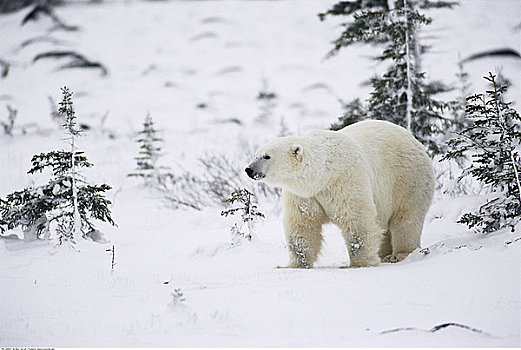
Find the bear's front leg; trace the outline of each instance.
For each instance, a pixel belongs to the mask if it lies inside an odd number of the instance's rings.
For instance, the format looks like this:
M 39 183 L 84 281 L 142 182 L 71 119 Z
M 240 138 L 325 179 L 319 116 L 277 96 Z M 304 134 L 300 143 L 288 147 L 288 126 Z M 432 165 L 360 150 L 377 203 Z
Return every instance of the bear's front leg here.
M 322 225 L 328 220 L 320 204 L 314 198 L 305 198 L 299 197 L 287 191 L 283 191 L 283 223 L 290 259 L 288 268 L 312 268 L 318 257 L 322 244 L 323 239 L 322 234 Z

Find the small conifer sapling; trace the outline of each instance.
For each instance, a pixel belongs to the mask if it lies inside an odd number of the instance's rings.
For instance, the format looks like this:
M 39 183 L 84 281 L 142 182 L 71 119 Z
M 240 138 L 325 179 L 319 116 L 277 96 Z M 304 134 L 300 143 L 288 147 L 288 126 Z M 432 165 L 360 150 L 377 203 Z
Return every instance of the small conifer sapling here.
M 112 203 L 104 197 L 104 193 L 112 188 L 108 184 L 94 185 L 88 184 L 80 173 L 80 169 L 94 166 L 88 160 L 84 152 L 77 149 L 76 139 L 82 133 L 76 125 L 76 117 L 71 98 L 72 94 L 67 87 L 62 88 L 63 99 L 60 105 L 59 113 L 64 114 L 66 139 L 69 143 L 70 150 L 51 151 L 33 156 L 31 160 L 32 166 L 28 173 L 32 174 L 45 171 L 49 169 L 52 175 L 47 184 L 35 187 L 26 188 L 7 195 L 6 199 L 0 199 L 0 232 L 20 227 L 24 233 L 24 238 L 31 236 L 37 239 L 48 238 L 57 238 L 60 244 L 66 241 L 76 243 L 82 238 L 97 231 L 92 221 L 95 219 L 115 225 L 108 206 Z
M 157 162 L 161 155 L 161 143 L 163 140 L 157 135 L 158 131 L 154 125 L 154 121 L 148 113 L 143 123 L 143 130 L 140 131 L 137 141 L 139 145 L 140 149 L 138 156 L 134 158 L 136 161 L 136 169 L 127 176 L 134 177 L 140 177 L 148 181 L 160 176 L 160 169 L 166 169 L 166 167 L 158 167 Z
M 264 214 L 258 211 L 258 208 L 256 203 L 254 194 L 244 188 L 242 189 L 237 189 L 233 191 L 228 199 L 224 200 L 224 203 L 237 204 L 238 206 L 222 211 L 220 215 L 226 217 L 229 215 L 241 214 L 241 222 L 233 225 L 231 229 L 232 239 L 232 244 L 234 245 L 239 244 L 241 237 L 249 241 L 253 238 L 255 225 L 260 218 L 264 218 Z
M 183 292 L 180 288 L 174 288 L 173 292 L 171 292 L 172 300 L 172 306 L 175 307 L 181 306 L 186 300 L 186 299 Z

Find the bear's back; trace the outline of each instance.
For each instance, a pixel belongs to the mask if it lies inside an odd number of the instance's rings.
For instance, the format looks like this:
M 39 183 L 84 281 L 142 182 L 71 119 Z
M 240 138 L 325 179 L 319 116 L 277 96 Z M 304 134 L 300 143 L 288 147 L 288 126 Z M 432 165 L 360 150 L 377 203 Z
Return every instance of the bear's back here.
M 370 169 L 367 174 L 371 180 L 376 202 L 390 202 L 381 206 L 386 207 L 390 210 L 384 216 L 393 212 L 403 199 L 410 197 L 416 197 L 419 193 L 431 197 L 434 189 L 434 176 L 431 161 L 422 144 L 414 138 L 412 134 L 404 128 L 386 121 L 374 120 L 367 120 L 350 125 L 336 132 L 344 135 L 357 144 L 362 151 L 362 155 Z
M 414 138 L 412 134 L 404 128 L 395 124 L 386 121 L 376 120 L 366 120 L 348 126 L 336 132 L 347 136 L 364 149 L 368 151 L 375 152 L 379 157 L 387 162 L 393 160 L 398 154 L 400 157 L 415 156 L 420 157 L 430 162 L 422 144 Z

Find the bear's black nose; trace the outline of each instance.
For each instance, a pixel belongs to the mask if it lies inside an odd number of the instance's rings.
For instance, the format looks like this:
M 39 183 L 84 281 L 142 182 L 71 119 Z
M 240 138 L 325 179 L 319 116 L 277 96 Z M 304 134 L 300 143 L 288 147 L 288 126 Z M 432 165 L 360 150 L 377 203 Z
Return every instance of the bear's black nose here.
M 250 178 L 253 178 L 253 175 L 252 177 L 254 170 L 249 167 L 248 166 L 245 170 L 245 171 Z

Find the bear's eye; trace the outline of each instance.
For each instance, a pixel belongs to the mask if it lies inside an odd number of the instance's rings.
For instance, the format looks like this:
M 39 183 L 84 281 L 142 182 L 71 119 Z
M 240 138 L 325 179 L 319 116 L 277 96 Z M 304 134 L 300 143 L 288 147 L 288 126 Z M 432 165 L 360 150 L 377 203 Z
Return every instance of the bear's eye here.
M 264 154 L 263 159 L 267 160 L 271 158 L 269 155 L 265 155 Z

